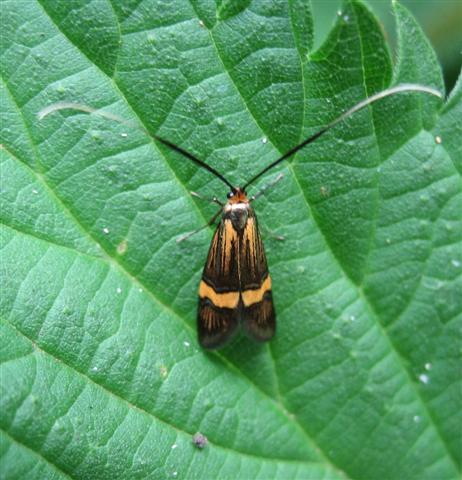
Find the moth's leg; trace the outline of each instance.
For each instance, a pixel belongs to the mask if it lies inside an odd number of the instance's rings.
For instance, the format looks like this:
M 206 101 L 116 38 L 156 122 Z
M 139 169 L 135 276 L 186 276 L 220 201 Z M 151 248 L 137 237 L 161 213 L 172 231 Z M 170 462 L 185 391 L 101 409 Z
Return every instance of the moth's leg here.
M 259 226 L 265 236 L 279 241 L 284 241 L 285 239 L 285 237 L 277 234 L 271 230 L 267 227 L 263 225 L 259 224 Z
M 182 236 L 177 238 L 176 242 L 179 243 L 189 238 L 195 234 L 213 224 L 222 211 L 221 207 L 214 216 L 210 219 L 208 223 L 202 226 L 197 229 Z
M 280 173 L 275 179 L 266 185 L 254 195 L 250 197 L 249 201 L 253 201 L 255 200 L 262 195 L 269 189 L 273 187 L 275 185 L 284 177 L 284 173 Z
M 192 191 L 190 191 L 190 193 L 192 196 L 208 202 L 211 203 L 215 203 L 223 207 L 224 205 L 221 201 L 216 198 L 218 197 L 214 197 L 210 199 L 202 196 L 196 192 Z

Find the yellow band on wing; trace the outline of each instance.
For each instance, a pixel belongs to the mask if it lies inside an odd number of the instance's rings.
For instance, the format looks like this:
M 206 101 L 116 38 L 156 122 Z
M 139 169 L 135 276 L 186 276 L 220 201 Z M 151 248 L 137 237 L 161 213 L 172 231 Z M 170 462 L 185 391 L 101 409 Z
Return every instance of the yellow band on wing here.
M 246 290 L 242 292 L 242 296 L 243 302 L 246 307 L 262 301 L 265 293 L 271 289 L 271 279 L 269 274 L 259 289 L 251 290 Z
M 233 309 L 238 306 L 239 298 L 239 293 L 238 291 L 222 293 L 217 293 L 213 288 L 208 285 L 203 281 L 200 281 L 199 294 L 200 298 L 204 298 L 207 297 L 216 307 L 221 308 L 226 308 Z

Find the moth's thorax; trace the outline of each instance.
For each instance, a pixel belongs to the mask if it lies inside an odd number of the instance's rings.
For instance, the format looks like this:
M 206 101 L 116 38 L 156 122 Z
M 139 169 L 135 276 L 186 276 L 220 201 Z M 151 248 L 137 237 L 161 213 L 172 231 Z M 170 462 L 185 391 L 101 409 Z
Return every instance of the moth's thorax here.
M 234 228 L 238 231 L 242 231 L 245 227 L 249 216 L 249 212 L 251 208 L 247 197 L 245 193 L 240 188 L 236 188 L 235 192 L 233 192 L 232 196 L 228 196 L 228 200 L 223 209 L 223 216 L 230 219 Z

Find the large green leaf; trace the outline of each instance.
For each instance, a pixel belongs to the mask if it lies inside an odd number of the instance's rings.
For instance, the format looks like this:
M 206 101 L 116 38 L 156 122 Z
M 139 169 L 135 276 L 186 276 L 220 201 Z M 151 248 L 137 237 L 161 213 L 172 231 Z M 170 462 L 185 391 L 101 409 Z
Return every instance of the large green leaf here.
M 434 52 L 406 9 L 395 4 L 399 42 L 398 64 L 393 68 L 379 24 L 360 2 L 346 5 L 323 48 L 313 53 L 311 12 L 305 1 L 198 1 L 190 2 L 13 0 L 2 2 L 1 68 L 2 72 L 1 301 L 1 478 L 113 478 L 458 479 L 462 462 L 460 364 L 462 244 L 461 174 L 462 170 L 462 81 L 445 104 L 422 94 L 397 95 L 356 114 L 260 182 L 262 186 L 282 170 L 285 179 L 255 204 L 265 239 L 278 315 L 278 332 L 271 344 L 257 345 L 242 337 L 223 351 L 208 353 L 198 348 L 195 331 L 196 291 L 212 230 L 205 230 L 179 245 L 175 238 L 205 223 L 215 211 L 212 206 L 190 197 L 189 189 L 209 196 L 226 194 L 220 181 L 137 132 L 97 117 L 73 112 L 59 112 L 38 122 L 36 112 L 60 99 L 88 104 L 122 116 L 185 147 L 239 183 L 357 101 L 394 83 L 413 82 L 444 88 Z M 200 451 L 191 441 L 197 430 L 209 437 L 207 447 Z M 270 231 L 286 237 L 285 243 L 275 240 Z

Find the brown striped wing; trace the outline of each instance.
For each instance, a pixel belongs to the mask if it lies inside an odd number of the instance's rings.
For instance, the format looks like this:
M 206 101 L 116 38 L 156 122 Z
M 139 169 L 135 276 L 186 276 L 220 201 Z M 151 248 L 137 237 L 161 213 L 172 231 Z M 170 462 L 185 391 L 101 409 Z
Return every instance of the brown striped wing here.
M 239 291 L 238 240 L 239 235 L 233 227 L 230 218 L 223 218 L 216 230 L 212 240 L 199 289 L 199 301 L 197 321 L 199 341 L 202 346 L 209 349 L 218 348 L 227 343 L 236 332 L 239 324 L 239 305 L 240 295 Z
M 272 298 L 271 279 L 269 273 L 263 244 L 260 234 L 256 217 L 253 210 L 249 208 L 249 215 L 246 226 L 239 238 L 239 255 L 241 286 L 240 318 L 244 330 L 248 336 L 257 341 L 267 341 L 275 335 L 276 323 L 275 312 Z
M 234 225 L 230 213 L 224 214 L 212 240 L 199 289 L 199 303 L 197 319 L 199 342 L 205 348 L 211 349 L 220 347 L 229 341 L 236 332 L 240 321 L 246 334 L 256 341 L 267 341 L 274 336 L 276 324 L 271 287 L 271 278 L 269 274 L 263 245 L 254 212 L 249 205 L 244 227 L 240 230 Z

